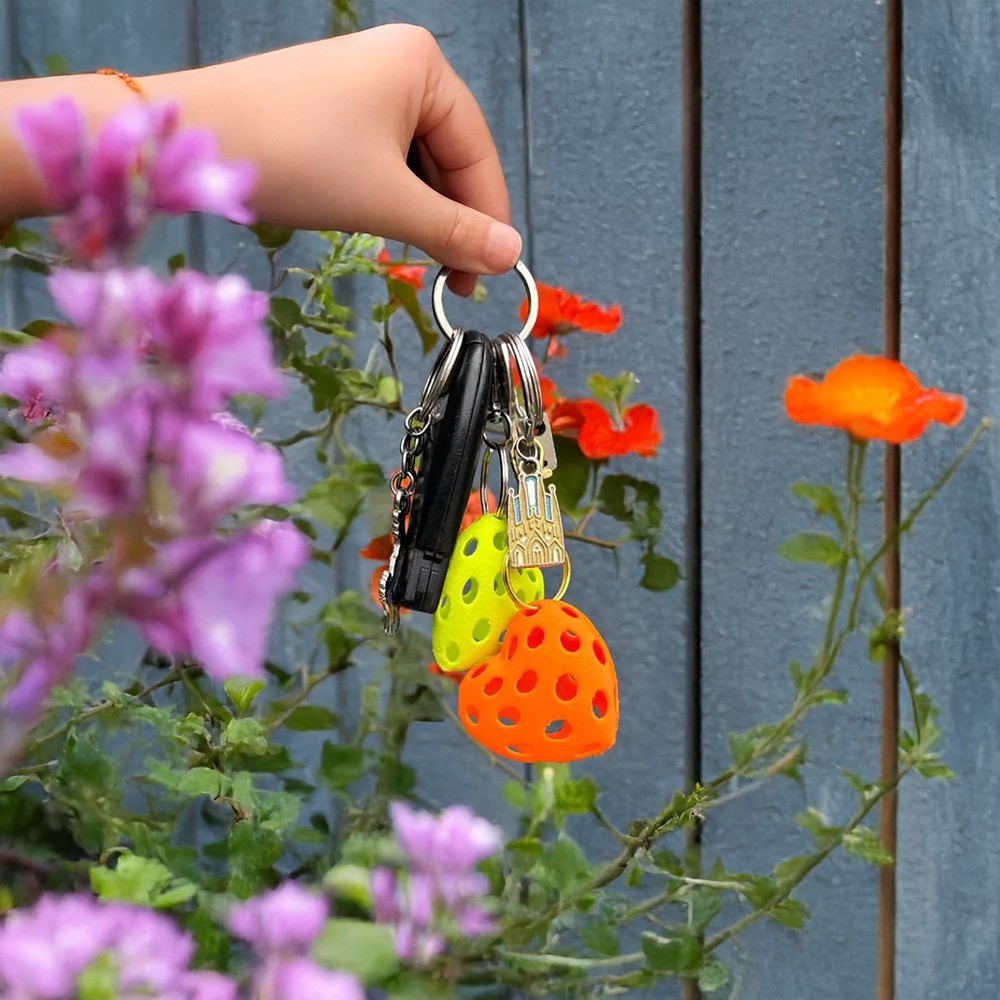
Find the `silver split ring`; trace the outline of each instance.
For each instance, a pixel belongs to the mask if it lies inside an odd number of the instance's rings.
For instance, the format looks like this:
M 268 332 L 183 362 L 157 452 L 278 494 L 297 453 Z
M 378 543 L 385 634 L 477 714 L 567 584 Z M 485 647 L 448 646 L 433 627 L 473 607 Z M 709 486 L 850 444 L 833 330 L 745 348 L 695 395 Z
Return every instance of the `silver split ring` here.
M 520 260 L 513 266 L 524 286 L 528 300 L 528 313 L 525 321 L 517 335 L 522 341 L 526 339 L 536 322 L 539 310 L 539 296 L 535 280 L 525 264 Z M 443 335 L 451 341 L 459 331 L 449 323 L 445 313 L 443 299 L 446 279 L 451 274 L 452 268 L 442 267 L 435 278 L 432 288 L 432 314 Z

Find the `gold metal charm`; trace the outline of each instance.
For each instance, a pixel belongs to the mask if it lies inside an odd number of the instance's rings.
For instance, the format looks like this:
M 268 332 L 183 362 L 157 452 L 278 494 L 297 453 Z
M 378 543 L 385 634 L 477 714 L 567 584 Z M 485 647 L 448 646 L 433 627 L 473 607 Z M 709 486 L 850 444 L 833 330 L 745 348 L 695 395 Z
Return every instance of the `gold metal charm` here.
M 567 561 L 562 523 L 555 486 L 544 482 L 543 473 L 538 462 L 523 462 L 519 469 L 517 490 L 508 489 L 507 521 L 508 531 L 509 565 L 516 569 L 562 565 Z

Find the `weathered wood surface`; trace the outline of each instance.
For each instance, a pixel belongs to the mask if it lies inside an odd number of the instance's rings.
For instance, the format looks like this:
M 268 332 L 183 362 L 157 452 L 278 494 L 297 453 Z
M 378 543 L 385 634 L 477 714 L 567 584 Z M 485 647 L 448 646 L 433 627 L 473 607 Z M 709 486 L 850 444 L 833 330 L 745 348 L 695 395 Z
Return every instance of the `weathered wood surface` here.
M 1000 849 L 995 832 L 1000 821 L 1000 774 L 998 750 L 1000 635 L 997 628 L 1000 575 L 998 520 L 1000 445 L 994 429 L 903 546 L 903 606 L 909 610 L 904 646 L 940 711 L 944 758 L 956 771 L 955 783 L 912 783 L 902 789 L 900 815 L 897 997 L 927 1000 L 948 996 L 987 1000 L 1000 996 Z M 904 508 L 932 481 L 979 418 L 1000 415 L 1000 358 L 997 333 L 1000 297 L 1000 205 L 997 184 L 1000 143 L 1000 84 L 996 56 L 1000 42 L 1000 8 L 993 3 L 917 2 L 904 7 L 903 276 L 902 357 L 930 383 L 964 393 L 969 401 L 964 429 L 934 434 L 903 451 Z
M 780 543 L 795 531 L 813 530 L 812 515 L 788 490 L 793 481 L 843 482 L 844 446 L 836 432 L 793 427 L 783 413 L 782 395 L 786 379 L 795 372 L 821 370 L 853 351 L 882 352 L 882 97 L 884 10 L 866 0 L 814 3 L 710 0 L 703 4 L 703 206 L 702 261 L 703 511 L 702 723 L 705 776 L 716 774 L 728 761 L 726 734 L 782 715 L 794 696 L 787 666 L 794 657 L 808 663 L 820 640 L 831 583 L 829 570 L 784 564 L 777 554 Z M 705 866 L 720 854 L 730 870 L 765 869 L 781 858 L 811 851 L 811 838 L 790 817 L 812 804 L 841 822 L 853 811 L 852 794 L 836 771 L 837 763 L 875 778 L 878 771 L 878 673 L 859 647 L 848 649 L 840 681 L 852 691 L 849 707 L 821 709 L 807 726 L 810 750 L 805 789 L 781 780 L 709 814 L 703 838 Z M 814 914 L 806 932 L 799 935 L 770 923 L 756 925 L 730 954 L 742 1000 L 836 1000 L 873 995 L 875 948 L 876 872 L 855 860 L 837 856 L 816 872 L 800 894 Z
M 626 323 L 614 339 L 578 337 L 556 375 L 565 391 L 581 390 L 589 372 L 634 369 L 643 377 L 637 396 L 660 406 L 667 435 L 659 459 L 634 464 L 662 485 L 668 552 L 680 559 L 685 530 L 698 518 L 703 530 L 701 636 L 703 772 L 708 777 L 726 763 L 725 733 L 780 714 L 791 698 L 787 661 L 810 654 L 820 633 L 827 582 L 822 571 L 782 566 L 776 551 L 784 535 L 810 527 L 810 516 L 788 493 L 793 480 L 836 481 L 843 473 L 834 435 L 790 427 L 783 415 L 780 394 L 790 373 L 822 369 L 853 350 L 881 351 L 883 6 L 866 0 L 702 0 L 703 136 L 702 510 L 685 510 L 684 426 L 688 388 L 682 322 L 681 1 L 569 6 L 556 0 L 509 0 L 488 4 L 363 0 L 363 24 L 409 19 L 427 25 L 485 108 L 507 173 L 514 215 L 538 278 L 623 307 Z M 912 612 L 905 645 L 942 709 L 946 757 L 960 775 L 954 786 L 911 784 L 902 794 L 897 935 L 899 998 L 991 1000 L 1000 992 L 1000 859 L 993 834 L 1000 811 L 996 729 L 995 640 L 997 444 L 981 448 L 904 549 L 903 602 Z M 907 0 L 905 11 L 903 356 L 929 382 L 968 394 L 971 419 L 998 409 L 1000 384 L 992 333 L 1000 290 L 997 211 L 1000 8 L 982 1 Z M 75 71 L 110 65 L 135 73 L 168 70 L 322 37 L 330 26 L 328 0 L 127 0 L 5 0 L 0 7 L 0 77 L 40 69 L 46 55 L 63 55 Z M 638 566 L 626 558 L 617 581 L 603 552 L 577 556 L 573 593 L 614 647 L 622 685 L 623 721 L 619 747 L 588 767 L 606 789 L 605 807 L 616 820 L 649 811 L 682 781 L 685 754 L 684 665 L 690 634 L 683 585 L 663 596 L 635 589 Z M 875 874 L 858 862 L 841 857 L 819 870 L 801 894 L 815 917 L 803 935 L 760 925 L 729 952 L 742 1000 L 822 1000 L 872 996 L 875 958 Z M 706 863 L 718 852 L 731 868 L 762 868 L 809 845 L 788 817 L 809 803 L 842 820 L 851 804 L 835 763 L 871 776 L 878 766 L 879 676 L 860 647 L 849 650 L 842 679 L 853 700 L 812 720 L 805 789 L 781 783 L 711 812 L 704 836 Z M 449 726 L 418 726 L 410 753 L 428 775 L 422 792 L 437 805 L 459 800 L 497 816 L 501 777 Z M 213 223 L 168 231 L 172 250 L 186 246 L 213 270 L 234 264 L 260 285 L 265 273 L 251 243 L 234 227 Z M 939 431 L 905 452 L 904 497 L 913 498 L 952 452 L 957 438 Z M 455 305 L 456 317 L 492 332 L 509 326 L 521 292 L 512 278 L 490 282 L 491 300 L 477 309 Z M 0 324 L 51 313 L 38 287 L 0 274 Z M 364 589 L 371 567 L 344 559 L 333 574 L 313 570 L 304 584 L 322 594 L 337 586 Z M 384 460 L 396 450 L 394 431 L 369 423 L 358 442 Z M 276 427 L 295 427 L 311 419 L 305 401 L 292 399 L 275 412 Z M 318 474 L 307 445 L 290 463 L 293 477 L 302 487 Z M 348 718 L 358 689 L 346 680 L 328 701 Z M 427 367 L 411 344 L 410 366 Z

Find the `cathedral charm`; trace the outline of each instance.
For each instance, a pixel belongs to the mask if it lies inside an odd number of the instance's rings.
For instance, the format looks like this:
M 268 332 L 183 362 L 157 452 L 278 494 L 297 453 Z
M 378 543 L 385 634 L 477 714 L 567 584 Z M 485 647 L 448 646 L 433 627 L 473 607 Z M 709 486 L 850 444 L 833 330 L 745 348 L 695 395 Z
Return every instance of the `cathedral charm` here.
M 521 471 L 518 476 L 518 489 L 508 489 L 507 521 L 508 531 L 509 565 L 517 569 L 563 565 L 566 560 L 565 545 L 560 512 L 554 484 L 545 485 L 542 472 L 536 467 L 529 471 Z

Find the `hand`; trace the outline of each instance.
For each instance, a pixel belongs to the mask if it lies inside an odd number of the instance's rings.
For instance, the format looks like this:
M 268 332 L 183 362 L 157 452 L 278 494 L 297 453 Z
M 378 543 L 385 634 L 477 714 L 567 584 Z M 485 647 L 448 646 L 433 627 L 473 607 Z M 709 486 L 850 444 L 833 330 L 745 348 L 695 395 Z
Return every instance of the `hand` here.
M 226 155 L 253 160 L 260 172 L 254 205 L 264 220 L 304 228 L 366 231 L 409 243 L 458 271 L 448 282 L 453 291 L 467 295 L 475 284 L 473 275 L 504 273 L 518 260 L 521 237 L 509 225 L 509 197 L 494 142 L 478 104 L 426 30 L 410 25 L 391 25 L 254 56 L 227 64 L 141 79 L 149 98 L 174 97 L 180 101 L 183 121 L 213 128 Z M 417 140 L 424 182 L 405 165 L 412 141 Z

